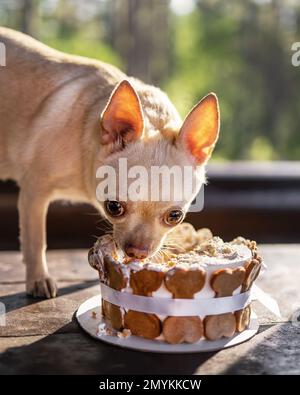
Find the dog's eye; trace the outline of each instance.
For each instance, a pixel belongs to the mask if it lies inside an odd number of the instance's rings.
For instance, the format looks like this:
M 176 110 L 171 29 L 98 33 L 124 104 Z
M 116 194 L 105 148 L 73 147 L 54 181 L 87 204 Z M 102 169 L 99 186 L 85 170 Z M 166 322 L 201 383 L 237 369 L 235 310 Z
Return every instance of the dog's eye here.
M 118 217 L 123 215 L 125 212 L 125 208 L 123 204 L 118 201 L 112 200 L 107 200 L 105 203 L 105 208 L 108 214 L 114 217 Z
M 174 209 L 167 212 L 164 217 L 164 221 L 167 225 L 171 226 L 175 226 L 176 225 L 182 221 L 184 217 L 184 214 L 182 210 L 178 209 Z

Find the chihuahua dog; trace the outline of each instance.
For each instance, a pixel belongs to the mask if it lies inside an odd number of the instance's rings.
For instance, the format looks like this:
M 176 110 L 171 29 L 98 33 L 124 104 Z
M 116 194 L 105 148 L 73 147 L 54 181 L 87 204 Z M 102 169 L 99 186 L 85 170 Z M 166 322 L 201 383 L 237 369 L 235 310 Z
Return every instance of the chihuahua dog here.
M 167 96 L 159 89 L 128 77 L 115 67 L 98 61 L 62 53 L 46 46 L 26 35 L 6 28 L 0 28 L 0 40 L 6 47 L 6 67 L 0 67 L 0 179 L 14 179 L 20 187 L 18 204 L 20 227 L 20 239 L 24 262 L 26 266 L 26 292 L 36 297 L 55 297 L 57 292 L 55 281 L 49 274 L 46 261 L 46 214 L 50 202 L 61 199 L 76 202 L 90 202 L 112 223 L 114 237 L 119 247 L 130 257 L 143 258 L 153 255 L 159 250 L 168 232 L 183 220 L 185 214 L 205 179 L 205 166 L 217 141 L 219 130 L 219 114 L 217 97 L 211 93 L 204 98 L 192 109 L 183 122 Z M 148 170 L 155 166 L 192 166 L 195 188 L 181 200 L 141 201 L 130 201 L 117 194 L 111 199 L 96 197 L 97 182 L 96 173 L 99 167 L 107 164 L 119 172 L 118 165 L 120 158 L 127 160 L 128 169 L 141 164 Z M 133 181 L 128 180 L 128 189 Z

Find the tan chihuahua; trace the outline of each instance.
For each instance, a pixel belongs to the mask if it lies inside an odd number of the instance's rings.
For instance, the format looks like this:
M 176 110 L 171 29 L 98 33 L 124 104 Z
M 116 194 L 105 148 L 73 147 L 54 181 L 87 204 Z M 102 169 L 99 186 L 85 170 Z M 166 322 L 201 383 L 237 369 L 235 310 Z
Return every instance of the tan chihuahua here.
M 210 156 L 218 137 L 219 127 L 219 114 L 217 98 L 214 94 L 209 94 L 196 105 L 182 123 L 178 113 L 165 94 L 157 88 L 128 77 L 115 67 L 95 60 L 69 55 L 56 51 L 21 33 L 5 28 L 0 28 L 0 40 L 6 47 L 6 67 L 0 67 L 0 179 L 14 179 L 20 187 L 19 203 L 20 235 L 24 262 L 26 266 L 26 292 L 36 297 L 55 297 L 57 292 L 55 281 L 49 275 L 46 260 L 46 214 L 50 202 L 59 199 L 91 203 L 111 222 L 116 242 L 129 257 L 143 258 L 153 255 L 159 250 L 168 232 L 182 220 L 190 205 L 205 180 L 205 165 Z M 154 166 L 192 166 L 195 186 L 190 194 L 181 200 L 141 201 L 126 200 L 117 190 L 113 200 L 95 195 L 99 180 L 95 177 L 97 169 L 104 165 L 112 166 L 117 171 L 120 158 L 127 159 L 129 169 L 136 165 L 143 165 L 148 171 Z

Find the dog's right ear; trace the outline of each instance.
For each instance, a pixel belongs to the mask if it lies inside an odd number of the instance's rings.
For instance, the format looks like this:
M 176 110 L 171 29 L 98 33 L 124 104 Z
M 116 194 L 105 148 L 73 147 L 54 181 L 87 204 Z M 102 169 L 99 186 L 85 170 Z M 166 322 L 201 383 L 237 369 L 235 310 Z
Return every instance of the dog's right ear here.
M 101 144 L 119 143 L 122 146 L 141 137 L 143 133 L 144 125 L 143 115 L 140 101 L 136 92 L 130 83 L 126 80 L 124 80 L 115 88 L 101 116 Z

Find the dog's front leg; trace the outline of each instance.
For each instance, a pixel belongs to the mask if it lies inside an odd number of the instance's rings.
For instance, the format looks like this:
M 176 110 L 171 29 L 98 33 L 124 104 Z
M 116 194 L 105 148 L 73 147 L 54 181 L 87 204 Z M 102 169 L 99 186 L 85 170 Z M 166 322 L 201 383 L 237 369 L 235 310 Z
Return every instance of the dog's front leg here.
M 26 289 L 27 293 L 35 297 L 42 297 L 51 298 L 56 296 L 57 288 L 54 280 L 49 275 L 46 259 L 46 219 L 47 211 L 50 200 L 50 194 L 44 191 L 37 190 L 36 185 L 21 185 L 18 205 L 20 226 L 20 238 L 23 255 L 23 259 L 26 266 Z

